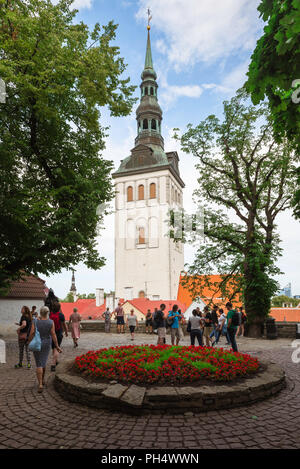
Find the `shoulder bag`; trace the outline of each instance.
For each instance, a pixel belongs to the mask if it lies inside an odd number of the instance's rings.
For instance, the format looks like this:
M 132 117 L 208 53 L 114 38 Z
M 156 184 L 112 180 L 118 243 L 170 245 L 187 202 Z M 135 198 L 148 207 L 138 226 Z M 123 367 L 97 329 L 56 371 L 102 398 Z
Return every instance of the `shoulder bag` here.
M 40 334 L 37 328 L 37 321 L 35 318 L 34 323 L 35 329 L 35 333 L 33 338 L 29 344 L 28 348 L 29 348 L 30 351 L 37 352 L 41 351 L 41 341 Z

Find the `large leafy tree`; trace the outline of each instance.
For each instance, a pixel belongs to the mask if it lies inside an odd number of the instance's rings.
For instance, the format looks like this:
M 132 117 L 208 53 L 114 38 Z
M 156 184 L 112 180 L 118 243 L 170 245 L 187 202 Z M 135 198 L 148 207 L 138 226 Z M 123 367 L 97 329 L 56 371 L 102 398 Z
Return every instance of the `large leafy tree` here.
M 269 105 L 276 139 L 287 137 L 294 142 L 295 147 L 300 155 L 300 0 L 261 0 L 258 9 L 262 18 L 266 23 L 263 35 L 258 41 L 250 63 L 246 88 L 250 92 L 254 105 L 267 98 Z M 294 207 L 294 215 L 300 219 L 300 189 L 298 189 L 292 203 Z M 298 169 L 298 187 L 300 187 L 300 169 Z
M 250 335 L 260 335 L 261 326 L 270 309 L 271 299 L 278 289 L 278 285 L 273 279 L 274 274 L 280 273 L 274 264 L 280 252 L 278 233 L 276 231 L 276 219 L 278 214 L 289 207 L 292 192 L 295 182 L 294 164 L 296 159 L 290 141 L 284 140 L 279 143 L 275 141 L 270 116 L 265 105 L 255 107 L 249 104 L 245 91 L 240 93 L 230 101 L 224 103 L 224 118 L 221 122 L 214 114 L 196 126 L 189 125 L 187 130 L 180 139 L 183 150 L 198 157 L 199 184 L 196 194 L 200 203 L 204 205 L 204 228 L 205 242 L 200 242 L 194 263 L 189 266 L 187 280 L 194 297 L 203 296 L 202 292 L 209 283 L 209 275 L 216 271 L 222 274 L 222 282 L 218 287 L 223 294 L 218 296 L 234 298 L 241 294 L 243 299 L 250 324 Z M 185 229 L 185 240 L 189 237 Z M 178 237 L 175 229 L 174 238 Z
M 91 33 L 86 24 L 75 22 L 76 10 L 71 9 L 72 0 L 61 0 L 54 6 L 50 0 L 34 0 L 20 1 L 0 0 L 0 76 L 6 84 L 6 102 L 0 105 L 0 176 L 1 180 L 0 205 L 0 287 L 4 287 L 7 281 L 18 277 L 21 271 L 48 274 L 69 267 L 82 261 L 90 268 L 99 269 L 105 260 L 99 256 L 96 247 L 97 225 L 101 217 L 96 207 L 112 198 L 112 187 L 110 176 L 112 164 L 100 157 L 105 145 L 106 129 L 99 124 L 100 107 L 107 106 L 113 116 L 129 115 L 133 103 L 132 94 L 134 89 L 123 75 L 126 67 L 117 47 L 111 43 L 115 38 L 117 26 L 111 22 L 106 26 L 101 27 L 97 23 Z

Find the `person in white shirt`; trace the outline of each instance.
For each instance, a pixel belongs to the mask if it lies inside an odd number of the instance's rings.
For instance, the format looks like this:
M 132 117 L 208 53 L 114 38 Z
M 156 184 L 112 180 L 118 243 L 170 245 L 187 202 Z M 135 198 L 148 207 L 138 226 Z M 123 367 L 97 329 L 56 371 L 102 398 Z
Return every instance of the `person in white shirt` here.
M 220 308 L 219 311 L 220 315 L 218 319 L 218 324 L 216 334 L 216 339 L 213 343 L 212 345 L 214 346 L 214 345 L 218 344 L 220 336 L 221 336 L 222 332 L 223 329 L 226 322 L 226 316 L 222 308 Z
M 137 317 L 135 316 L 134 311 L 135 310 L 131 309 L 130 314 L 127 318 L 127 325 L 129 328 L 131 335 L 131 340 L 134 340 L 134 333 L 135 329 L 138 325 Z

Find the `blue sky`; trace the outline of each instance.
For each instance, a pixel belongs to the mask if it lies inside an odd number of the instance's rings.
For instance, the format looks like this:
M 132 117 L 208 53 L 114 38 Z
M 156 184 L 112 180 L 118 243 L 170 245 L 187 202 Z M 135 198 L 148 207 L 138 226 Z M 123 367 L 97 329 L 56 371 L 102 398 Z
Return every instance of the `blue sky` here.
M 139 86 L 141 73 L 144 65 L 147 33 L 147 8 L 150 7 L 153 15 L 151 31 L 152 52 L 155 69 L 158 75 L 159 93 L 159 101 L 163 111 L 163 133 L 166 151 L 177 150 L 179 154 L 181 175 L 186 184 L 184 195 L 185 209 L 193 211 L 192 193 L 198 185 L 194 165 L 196 161 L 193 157 L 182 153 L 177 143 L 172 140 L 172 128 L 177 127 L 183 130 L 188 123 L 196 124 L 211 114 L 222 115 L 222 101 L 233 96 L 236 89 L 244 83 L 248 64 L 257 40 L 262 32 L 263 24 L 256 9 L 259 0 L 174 0 L 75 0 L 74 4 L 79 10 L 77 19 L 85 22 L 92 28 L 96 21 L 105 26 L 112 19 L 118 26 L 115 44 L 120 47 L 120 54 L 128 65 L 125 76 L 130 76 L 132 84 Z M 79 293 L 91 293 L 98 287 L 109 291 L 114 289 L 114 245 L 113 214 L 105 218 L 105 229 L 99 239 L 99 251 L 107 260 L 106 266 L 98 272 L 88 270 L 82 265 L 76 266 L 76 285 Z M 284 251 L 278 265 L 284 273 L 278 280 L 282 286 L 291 281 L 293 294 L 300 294 L 300 249 L 298 241 L 300 236 L 300 223 L 293 220 L 290 212 L 280 216 L 278 224 Z M 101 123 L 110 126 L 104 157 L 114 161 L 116 169 L 121 159 L 129 155 L 136 133 L 135 108 L 130 116 L 121 118 L 111 118 L 107 110 L 103 109 Z M 57 295 L 62 298 L 66 296 L 71 284 L 71 274 L 68 270 L 45 278 L 48 286 L 53 288 Z M 193 249 L 190 247 L 185 247 L 185 262 L 193 261 Z M 139 97 L 139 88 L 135 95 Z

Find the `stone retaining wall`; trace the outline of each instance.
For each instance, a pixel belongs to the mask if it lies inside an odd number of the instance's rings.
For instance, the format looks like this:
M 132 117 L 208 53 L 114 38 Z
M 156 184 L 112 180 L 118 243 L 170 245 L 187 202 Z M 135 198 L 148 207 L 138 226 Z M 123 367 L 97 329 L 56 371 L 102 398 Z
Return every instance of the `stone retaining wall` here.
M 297 323 L 281 322 L 276 322 L 277 330 L 278 334 L 278 338 L 288 338 L 295 339 L 297 330 Z M 104 322 L 99 320 L 87 320 L 81 322 L 82 326 L 82 331 L 95 332 L 105 332 L 104 326 Z M 145 333 L 145 324 L 141 323 L 135 333 Z M 111 322 L 111 332 L 116 334 L 117 330 L 116 322 Z M 186 324 L 183 328 L 184 335 L 187 335 L 186 328 Z
M 134 385 L 125 385 L 112 381 L 108 383 L 91 383 L 82 377 L 70 372 L 73 361 L 60 364 L 55 376 L 54 384 L 57 391 L 67 401 L 73 402 L 97 408 L 122 411 L 135 414 L 148 413 L 160 413 L 165 411 L 171 413 L 202 412 L 251 404 L 257 401 L 265 399 L 279 393 L 285 386 L 285 373 L 279 366 L 273 363 L 263 363 L 266 369 L 251 377 L 243 379 L 240 383 L 233 384 L 198 386 L 189 385 L 184 387 L 175 386 L 157 387 L 146 387 Z

